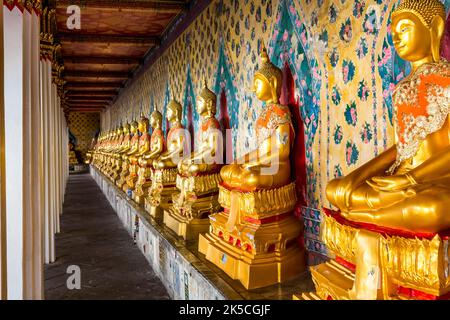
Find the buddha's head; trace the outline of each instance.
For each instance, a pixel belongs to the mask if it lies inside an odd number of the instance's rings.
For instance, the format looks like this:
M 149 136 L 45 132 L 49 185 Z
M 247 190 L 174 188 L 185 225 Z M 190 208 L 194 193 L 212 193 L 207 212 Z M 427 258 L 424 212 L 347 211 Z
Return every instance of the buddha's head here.
M 144 133 L 148 131 L 149 123 L 149 119 L 147 118 L 143 115 L 141 115 L 141 116 L 138 123 L 138 128 L 139 132 Z
M 124 135 L 128 135 L 130 131 L 130 125 L 129 123 L 125 123 L 123 126 L 123 133 Z
M 421 61 L 428 62 L 438 62 L 440 58 L 440 46 L 445 27 L 446 14 L 444 5 L 438 0 L 402 0 L 399 6 L 392 14 L 392 32 L 394 45 L 400 57 L 405 60 L 412 62 L 417 62 Z
M 182 107 L 180 103 L 175 100 L 171 100 L 168 105 L 167 108 L 167 112 L 166 117 L 167 115 L 167 120 L 172 123 L 173 122 L 177 121 L 179 122 L 181 121 L 182 113 Z
M 281 69 L 274 65 L 270 60 L 268 56 L 267 51 L 263 43 L 262 45 L 260 56 L 261 60 L 261 64 L 260 68 L 256 72 L 254 76 L 253 87 L 253 91 L 256 95 L 259 100 L 269 102 L 278 103 L 281 94 L 282 80 L 282 73 Z
M 155 129 L 156 128 L 161 128 L 162 124 L 162 115 L 158 110 L 154 110 L 156 111 L 153 111 L 150 117 L 150 123 L 151 127 Z
M 207 87 L 207 83 L 205 79 L 202 90 L 200 94 L 197 98 L 197 112 L 198 112 L 200 116 L 207 117 L 214 117 L 216 113 L 216 106 L 217 98 L 216 94 Z
M 130 131 L 132 134 L 136 134 L 138 129 L 138 125 L 137 121 L 132 121 L 130 125 Z

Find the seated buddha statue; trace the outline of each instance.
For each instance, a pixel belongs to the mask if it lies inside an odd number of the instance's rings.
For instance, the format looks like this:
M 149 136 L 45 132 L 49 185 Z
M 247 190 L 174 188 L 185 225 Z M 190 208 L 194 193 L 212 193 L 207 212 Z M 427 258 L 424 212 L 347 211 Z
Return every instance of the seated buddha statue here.
M 139 141 L 138 124 L 135 120 L 130 123 L 130 134 L 131 138 L 130 145 L 123 151 L 122 156 L 122 169 L 120 175 L 120 177 L 116 183 L 117 186 L 127 192 L 127 187 L 126 182 L 128 177 L 130 173 L 130 156 L 137 152 L 139 149 Z
M 177 168 L 179 161 L 183 158 L 184 150 L 185 137 L 184 136 L 184 129 L 181 123 L 182 112 L 182 108 L 181 104 L 174 100 L 171 100 L 167 106 L 167 119 L 170 125 L 170 129 L 167 135 L 167 150 L 161 154 L 153 161 L 153 165 L 154 169 L 160 170 Z
M 111 180 L 115 182 L 119 176 L 122 168 L 122 152 L 123 154 L 125 148 L 129 148 L 130 143 L 131 139 L 130 132 L 130 127 L 128 123 L 125 123 L 121 128 L 122 132 L 115 148 L 114 153 L 114 163 L 110 173 L 111 179 Z
M 219 171 L 222 165 L 223 154 L 222 133 L 220 125 L 217 119 L 215 118 L 217 97 L 208 87 L 205 80 L 202 90 L 197 98 L 197 111 L 201 118 L 199 138 L 201 138 L 196 149 L 193 153 L 183 158 L 178 164 L 178 173 L 176 179 L 176 186 L 178 190 L 172 197 L 173 205 L 168 210 L 164 210 L 164 224 L 186 240 L 190 240 L 198 238 L 198 233 L 207 230 L 209 226 L 209 221 L 208 216 L 220 207 L 217 200 L 218 196 L 218 184 L 220 181 Z
M 106 174 L 106 172 L 109 167 L 111 158 L 110 157 L 111 154 L 110 153 L 114 139 L 115 139 L 116 133 L 115 131 L 111 130 L 108 134 L 103 153 L 104 157 L 103 158 L 103 163 L 101 169 L 102 173 L 105 174 Z
M 130 166 L 129 170 L 130 172 L 127 178 L 127 182 L 126 191 L 131 198 L 132 194 L 129 193 L 134 192 L 136 183 L 138 179 L 139 159 L 146 153 L 147 153 L 150 147 L 150 136 L 148 132 L 149 122 L 148 118 L 142 115 L 138 123 L 139 141 L 138 139 L 137 149 L 133 150 L 128 153 L 129 157 Z
M 279 104 L 282 85 L 282 71 L 270 61 L 265 47 L 261 46 L 261 64 L 253 78 L 253 90 L 257 97 L 266 104 L 255 124 L 257 149 L 243 156 L 232 163 L 223 167 L 220 173 L 222 181 L 219 186 L 219 203 L 225 210 L 210 215 L 210 232 L 199 236 L 199 251 L 205 255 L 207 259 L 219 267 L 233 279 L 241 281 L 245 288 L 252 289 L 275 284 L 296 276 L 305 269 L 304 252 L 297 243 L 303 228 L 293 213 L 297 203 L 295 183 L 291 181 L 290 150 L 294 138 L 294 134 L 289 107 Z
M 209 89 L 205 80 L 203 88 L 200 94 L 197 98 L 197 111 L 201 118 L 199 147 L 190 155 L 184 158 L 178 165 L 178 170 L 181 176 L 194 176 L 206 173 L 208 174 L 219 170 L 222 158 L 222 151 L 219 145 L 221 132 L 221 128 L 219 122 L 215 117 L 216 113 L 216 105 L 217 99 L 216 94 Z
M 153 166 L 154 172 L 152 178 L 152 184 L 149 190 L 148 197 L 145 202 L 145 207 L 147 212 L 156 219 L 160 219 L 163 209 L 166 209 L 171 202 L 173 193 L 177 191 L 176 186 L 177 166 L 183 157 L 185 148 L 184 145 L 185 142 L 184 129 L 181 123 L 182 111 L 182 105 L 175 100 L 171 100 L 167 106 L 167 119 L 170 125 L 170 129 L 167 135 L 167 150 L 159 155 L 153 162 Z
M 263 46 L 261 57 L 262 65 L 261 69 L 257 71 L 254 77 L 254 85 L 253 90 L 258 98 L 267 104 L 256 122 L 256 140 L 257 149 L 236 160 L 231 164 L 223 167 L 220 173 L 225 187 L 245 191 L 253 191 L 259 189 L 265 189 L 274 188 L 286 185 L 290 183 L 290 147 L 294 136 L 289 108 L 278 103 L 281 92 L 282 80 L 282 71 L 269 61 L 266 50 Z M 274 170 L 270 170 L 271 166 Z
M 330 181 L 326 188 L 326 197 L 339 211 L 325 209 L 321 229 L 322 239 L 334 258 L 311 269 L 312 278 L 316 286 L 316 293 L 303 294 L 302 299 L 448 299 L 450 288 L 448 239 L 450 226 L 450 216 L 447 209 L 450 204 L 450 135 L 449 111 L 450 101 L 450 64 L 440 58 L 440 44 L 444 32 L 445 8 L 439 0 L 402 0 L 391 16 L 391 27 L 394 46 L 400 57 L 412 63 L 411 74 L 396 85 L 393 93 L 394 123 L 394 145 L 370 161 L 343 177 Z
M 127 171 L 128 169 L 128 164 L 123 159 L 124 154 L 126 154 L 131 148 L 131 144 L 132 134 L 130 130 L 130 125 L 131 124 L 127 123 L 123 126 L 123 138 L 121 142 L 119 147 L 116 152 L 116 166 L 112 174 L 112 180 L 116 182 L 116 184 L 123 170 Z
M 110 163 L 106 171 L 107 176 L 111 179 L 114 171 L 117 167 L 117 152 L 119 149 L 121 145 L 123 138 L 124 138 L 123 129 L 122 125 L 119 125 L 116 130 L 115 133 L 115 137 L 112 143 L 111 147 L 109 151 Z
M 151 185 L 152 167 L 153 162 L 165 149 L 164 135 L 162 129 L 162 115 L 159 111 L 155 110 L 151 115 L 150 120 L 150 125 L 153 129 L 152 135 L 151 135 L 149 143 L 149 150 L 139 158 L 138 162 L 139 166 L 138 175 L 138 181 L 137 181 L 134 195 L 135 197 L 134 199 L 137 203 L 142 204 L 144 203 L 145 195 L 148 189 Z M 148 132 L 146 127 L 142 127 L 144 132 Z
M 445 23 L 445 8 L 438 0 L 405 0 L 392 14 L 392 30 L 394 45 L 400 57 L 412 63 L 412 73 L 397 85 L 393 93 L 395 145 L 344 177 L 330 181 L 326 189 L 326 194 L 329 201 L 338 208 L 345 217 L 351 220 L 416 232 L 437 232 L 450 228 L 450 215 L 446 213 L 450 202 L 450 130 L 448 113 L 450 105 L 450 63 L 440 59 L 440 45 Z

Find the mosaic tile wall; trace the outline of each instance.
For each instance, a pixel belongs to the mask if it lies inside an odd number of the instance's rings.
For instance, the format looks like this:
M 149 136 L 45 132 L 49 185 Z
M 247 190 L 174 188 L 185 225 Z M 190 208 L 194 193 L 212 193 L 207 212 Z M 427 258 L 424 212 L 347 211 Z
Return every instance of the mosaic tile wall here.
M 71 112 L 69 115 L 69 129 L 71 133 L 75 136 L 76 140 L 76 144 L 75 148 L 80 151 L 84 159 L 86 153 L 89 149 L 91 144 L 92 139 L 99 130 L 100 126 L 100 115 L 97 113 L 93 113 Z
M 164 109 L 168 94 L 183 103 L 186 111 L 188 104 L 195 105 L 195 96 L 199 91 L 204 78 L 218 95 L 223 90 L 226 95 L 233 134 L 233 153 L 238 156 L 252 149 L 253 127 L 262 106 L 249 91 L 253 75 L 259 64 L 258 50 L 261 39 L 267 44 L 270 56 L 278 66 L 288 65 L 294 78 L 297 101 L 305 126 L 307 173 L 307 205 L 303 208 L 306 230 L 306 246 L 311 251 L 325 254 L 325 247 L 317 240 L 320 223 L 320 208 L 328 205 L 324 193 L 327 181 L 335 177 L 343 175 L 359 166 L 392 145 L 392 105 L 391 96 L 394 85 L 409 72 L 410 66 L 398 57 L 393 48 L 390 27 L 390 12 L 398 5 L 398 0 L 258 0 L 215 0 L 140 79 L 134 83 L 102 117 L 102 128 L 107 129 L 126 119 L 130 120 L 138 117 L 141 112 L 149 114 L 153 108 Z M 198 117 L 194 109 L 193 118 L 197 129 Z M 449 8 L 450 0 L 445 4 Z

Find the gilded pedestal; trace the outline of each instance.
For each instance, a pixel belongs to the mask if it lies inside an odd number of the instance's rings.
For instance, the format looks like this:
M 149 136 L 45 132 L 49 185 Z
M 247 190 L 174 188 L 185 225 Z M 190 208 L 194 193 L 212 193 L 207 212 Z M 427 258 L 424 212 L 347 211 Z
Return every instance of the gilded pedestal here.
M 199 251 L 206 255 L 207 259 L 219 267 L 233 279 L 240 281 L 246 289 L 253 289 L 278 283 L 294 277 L 305 270 L 304 250 L 299 242 L 302 231 L 301 223 L 294 217 L 293 212 L 296 202 L 295 184 L 291 184 L 280 188 L 247 192 L 231 192 L 223 186 L 219 186 L 219 203 L 224 207 L 224 211 L 211 215 L 210 219 L 211 227 L 209 233 L 200 235 L 199 242 Z M 232 217 L 233 213 L 237 208 L 237 216 Z
M 162 220 L 163 218 L 164 210 L 168 210 L 172 203 L 172 197 L 178 190 L 176 186 L 177 170 L 176 168 L 171 169 L 155 170 L 153 175 L 152 184 L 148 191 L 148 195 L 145 199 L 145 209 L 151 216 L 157 220 Z
M 133 194 L 133 200 L 140 205 L 144 205 L 146 196 L 150 187 L 151 187 L 152 181 L 152 167 L 145 165 L 141 166 L 139 166 L 138 175 L 138 177 Z
M 173 194 L 172 199 L 173 204 L 168 210 L 164 210 L 164 224 L 186 240 L 192 240 L 197 239 L 199 234 L 208 231 L 209 227 L 209 215 L 220 210 L 220 205 L 218 201 L 218 185 L 221 181 L 218 172 L 213 174 L 207 174 L 189 177 L 184 177 L 177 174 L 176 185 L 179 192 Z
M 334 258 L 327 262 L 311 268 L 311 272 L 316 289 L 316 293 L 304 293 L 295 297 L 297 299 L 358 299 L 357 277 L 364 277 L 366 287 L 373 281 L 373 298 L 386 300 L 405 299 L 429 300 L 448 299 L 450 295 L 449 232 L 435 233 L 415 233 L 353 222 L 345 219 L 337 212 L 325 210 L 322 228 L 322 238 Z M 370 249 L 363 248 L 360 239 L 365 237 L 373 239 L 377 244 Z M 372 254 L 371 250 L 375 250 L 375 259 L 371 258 L 372 262 L 367 263 L 367 258 Z M 365 263 L 361 263 L 363 254 L 367 257 Z M 367 296 L 367 291 L 362 293 Z M 366 273 L 357 272 L 362 270 Z

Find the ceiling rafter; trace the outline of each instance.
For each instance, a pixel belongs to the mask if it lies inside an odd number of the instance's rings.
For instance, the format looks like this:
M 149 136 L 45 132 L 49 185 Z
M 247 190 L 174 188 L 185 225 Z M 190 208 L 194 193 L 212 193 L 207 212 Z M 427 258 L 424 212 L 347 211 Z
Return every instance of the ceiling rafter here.
M 80 70 L 68 70 L 63 74 L 67 77 L 88 78 L 112 78 L 127 79 L 131 76 L 131 72 L 113 71 L 100 71 Z
M 118 44 L 122 44 L 145 45 L 149 46 L 154 45 L 160 45 L 161 41 L 159 37 L 155 36 L 126 36 L 110 35 L 88 34 L 84 34 L 77 32 L 64 32 L 58 33 L 57 38 L 62 42 L 84 42 L 95 43 Z
M 57 0 L 57 7 L 66 7 L 70 5 L 77 5 L 83 8 L 110 8 L 131 9 L 150 10 L 159 12 L 164 13 L 177 13 L 181 11 L 186 11 L 188 8 L 188 3 L 185 1 L 142 0 L 92 0 L 88 2 L 85 0 Z
M 76 63 L 85 64 L 115 64 L 132 65 L 141 64 L 141 58 L 125 57 L 110 57 L 106 56 L 102 57 L 80 56 L 64 56 L 63 59 L 65 63 L 69 63 L 78 64 Z
M 68 90 L 79 89 L 118 89 L 123 87 L 123 82 L 69 82 L 71 81 L 67 82 L 65 86 Z

